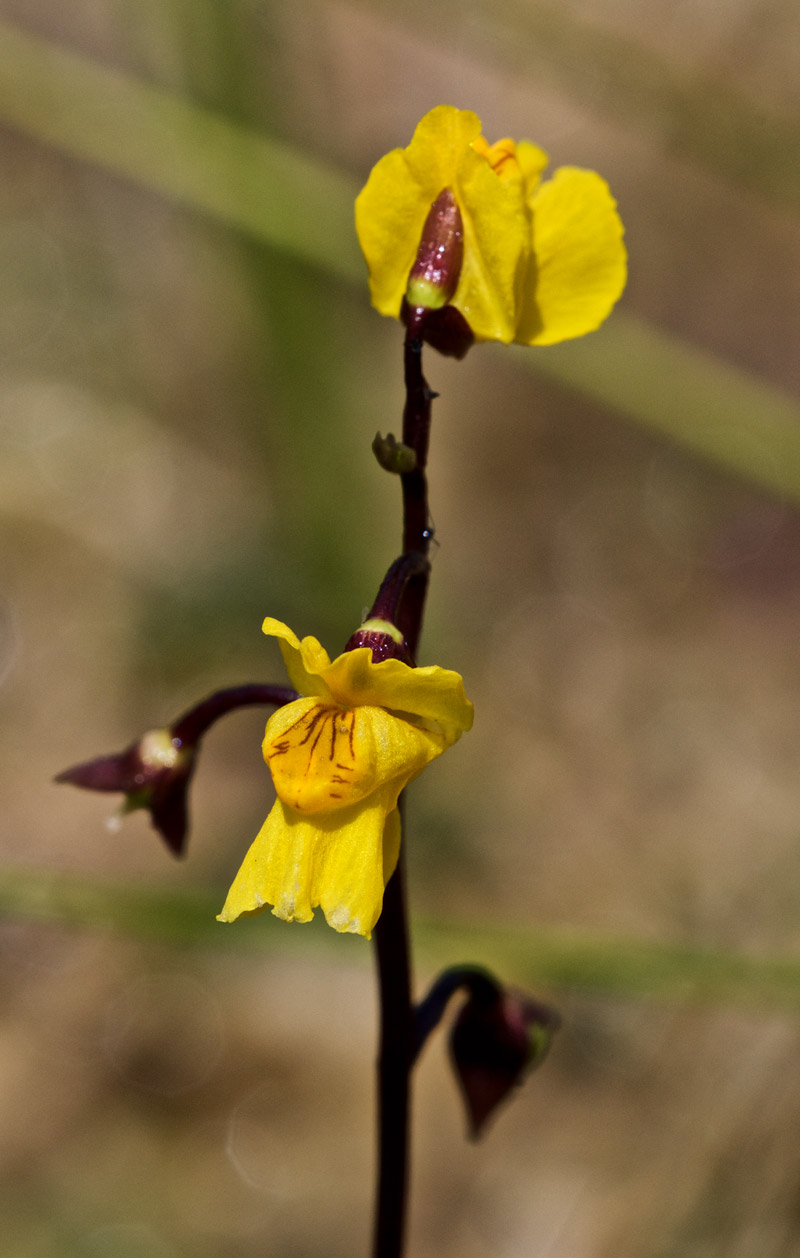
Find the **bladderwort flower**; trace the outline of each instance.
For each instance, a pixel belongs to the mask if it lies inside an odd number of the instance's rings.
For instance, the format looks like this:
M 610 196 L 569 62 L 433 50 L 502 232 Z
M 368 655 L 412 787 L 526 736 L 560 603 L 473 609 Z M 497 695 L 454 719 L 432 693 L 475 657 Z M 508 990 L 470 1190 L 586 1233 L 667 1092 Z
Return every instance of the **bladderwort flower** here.
M 383 315 L 404 319 L 409 309 L 430 312 L 421 334 L 441 351 L 461 357 L 473 340 L 542 346 L 577 337 L 599 327 L 626 286 L 626 255 L 621 221 L 607 183 L 595 172 L 571 167 L 559 168 L 548 181 L 541 180 L 549 156 L 534 143 L 502 139 L 491 146 L 481 133 L 481 124 L 475 113 L 439 105 L 420 120 L 409 147 L 390 152 L 376 164 L 356 202 L 356 229 L 369 270 L 372 305 Z
M 395 658 L 375 663 L 367 646 L 347 651 L 332 661 L 315 637 L 300 639 L 283 623 L 267 617 L 262 630 L 278 639 L 288 675 L 301 698 L 277 710 L 268 721 L 262 749 L 278 798 L 234 880 L 219 918 L 226 923 L 272 906 L 272 913 L 286 921 L 308 922 L 319 905 L 333 929 L 369 937 L 381 911 L 384 888 L 397 863 L 400 843 L 400 819 L 397 804 L 400 791 L 472 725 L 473 710 L 458 674 L 435 666 L 415 668 Z

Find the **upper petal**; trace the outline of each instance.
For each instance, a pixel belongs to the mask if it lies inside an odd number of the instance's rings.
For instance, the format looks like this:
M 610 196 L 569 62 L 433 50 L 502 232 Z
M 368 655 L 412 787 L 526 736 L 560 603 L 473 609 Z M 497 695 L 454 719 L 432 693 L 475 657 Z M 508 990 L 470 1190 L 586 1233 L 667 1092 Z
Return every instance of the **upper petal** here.
M 435 722 L 439 725 L 449 745 L 472 726 L 473 706 L 465 696 L 463 680 L 458 673 L 435 666 L 413 668 L 397 660 L 390 659 L 374 665 L 369 648 L 360 648 L 337 656 L 325 674 L 325 680 L 335 701 L 346 707 L 368 704 Z
M 371 301 L 381 314 L 398 317 L 411 269 L 415 260 L 425 220 L 432 203 L 445 188 L 453 186 L 460 156 L 480 131 L 480 120 L 470 111 L 462 111 L 450 106 L 438 106 L 420 120 L 409 147 L 391 151 L 375 165 L 364 188 L 355 201 L 356 231 L 369 268 Z
M 598 327 L 607 316 L 625 287 L 628 260 L 623 240 L 624 230 L 607 183 L 595 172 L 563 167 L 536 191 L 532 199 L 533 221 L 533 249 L 526 277 L 519 323 L 514 340 L 524 345 L 550 344 L 580 336 Z
M 330 657 L 315 637 L 309 636 L 300 641 L 291 629 L 283 623 L 271 617 L 266 617 L 261 628 L 266 635 L 278 638 L 287 673 L 294 688 L 303 696 L 316 696 L 329 699 L 330 693 L 322 675 L 330 666 Z

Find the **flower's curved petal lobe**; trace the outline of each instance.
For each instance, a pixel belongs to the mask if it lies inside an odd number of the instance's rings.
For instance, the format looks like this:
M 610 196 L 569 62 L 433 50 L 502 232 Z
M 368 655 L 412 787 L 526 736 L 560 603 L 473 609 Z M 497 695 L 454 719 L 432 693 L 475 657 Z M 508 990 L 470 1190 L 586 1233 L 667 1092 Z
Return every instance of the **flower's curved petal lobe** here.
M 527 255 L 529 232 L 521 172 L 515 163 L 512 177 L 500 179 L 484 157 L 468 147 L 461 155 L 454 193 L 462 216 L 464 236 L 463 260 L 459 281 L 451 303 L 464 317 L 477 340 L 497 340 L 507 343 L 513 340 L 517 324 L 517 295 L 520 279 L 520 269 Z
M 412 668 L 400 661 L 390 659 L 374 665 L 369 648 L 357 648 L 338 657 L 326 673 L 325 680 L 335 700 L 345 706 L 369 704 L 438 723 L 449 745 L 472 726 L 473 706 L 466 698 L 462 678 L 458 673 L 435 666 Z
M 399 824 L 396 807 L 399 785 L 390 783 L 380 789 L 367 801 L 335 813 L 305 818 L 277 800 L 234 880 L 218 920 L 229 923 L 244 915 L 259 913 L 271 904 L 275 915 L 287 921 L 310 921 L 315 907 L 321 906 L 329 924 L 340 932 L 359 933 L 368 939 L 381 911 L 385 884 L 395 865 L 399 848 Z M 384 835 L 391 817 L 385 842 Z
M 418 726 L 377 706 L 359 706 L 346 709 L 322 704 L 311 698 L 298 700 L 276 711 L 268 722 L 262 750 L 280 800 L 301 814 L 340 811 L 372 794 L 380 785 L 399 779 L 405 783 L 445 750 L 450 741 L 438 725 L 432 729 Z
M 419 122 L 408 148 L 392 150 L 375 165 L 364 188 L 356 199 L 355 214 L 357 236 L 369 268 L 371 302 L 381 314 L 398 318 L 426 218 L 433 202 L 444 189 L 454 185 L 459 156 L 480 133 L 480 122 L 474 113 L 440 105 L 431 111 Z
M 294 688 L 303 696 L 330 697 L 329 691 L 321 675 L 330 667 L 330 659 L 326 651 L 316 639 L 310 636 L 300 641 L 291 629 L 283 623 L 271 617 L 267 617 L 263 622 L 262 630 L 266 635 L 278 638 L 287 673 Z
M 530 197 L 538 185 L 542 174 L 549 163 L 549 155 L 537 145 L 527 140 L 517 142 L 516 149 L 516 155 L 522 174 L 526 195 Z
M 533 250 L 529 266 L 516 341 L 528 345 L 546 345 L 580 336 L 599 327 L 623 291 L 627 269 L 627 256 L 623 240 L 624 230 L 607 183 L 596 173 L 568 167 L 558 170 L 552 179 L 539 187 L 532 200 L 533 222 Z

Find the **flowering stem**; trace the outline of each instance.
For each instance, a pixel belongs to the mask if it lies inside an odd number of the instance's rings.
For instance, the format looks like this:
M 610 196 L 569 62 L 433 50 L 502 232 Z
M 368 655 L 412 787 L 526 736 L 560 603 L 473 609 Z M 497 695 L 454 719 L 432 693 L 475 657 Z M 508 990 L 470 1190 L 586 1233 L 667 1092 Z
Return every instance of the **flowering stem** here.
M 422 576 L 427 577 L 429 570 L 429 562 L 426 556 L 417 551 L 411 551 L 402 555 L 392 564 L 383 581 L 369 614 L 369 618 L 382 619 L 395 624 L 404 600 L 409 582 L 414 578 Z
M 404 845 L 397 866 L 386 887 L 382 912 L 374 930 L 380 1000 L 379 1099 L 379 1160 L 373 1252 L 373 1258 L 402 1258 L 404 1243 L 409 1168 L 410 1102 L 410 1075 L 414 1058 L 414 1016 L 411 991 L 411 971 L 404 868 Z M 397 599 L 395 624 L 401 629 L 412 657 L 416 656 L 423 618 L 429 571 L 427 555 L 432 534 L 429 524 L 426 466 L 433 394 L 422 373 L 422 343 L 419 322 L 411 311 L 404 344 L 406 400 L 403 416 L 403 442 L 416 453 L 416 468 L 401 476 L 403 504 L 403 553 L 388 575 L 381 592 Z
M 403 416 L 403 444 L 411 448 L 416 456 L 416 467 L 401 476 L 403 504 L 403 555 L 415 552 L 426 557 L 432 539 L 428 503 L 426 469 L 431 417 L 431 404 L 436 395 L 430 390 L 422 371 L 422 344 L 419 311 L 410 311 L 404 346 L 404 368 L 406 399 Z M 415 657 L 421 629 L 429 576 L 426 569 L 412 577 L 405 590 L 397 622 L 404 635 L 411 655 Z
M 188 710 L 171 725 L 172 737 L 183 743 L 196 743 L 216 720 L 230 712 L 245 706 L 284 706 L 298 698 L 297 692 L 290 688 L 273 685 L 247 684 L 218 691 Z
M 410 961 L 403 848 L 398 863 L 385 891 L 382 913 L 375 927 L 376 952 L 380 998 L 379 1102 L 379 1160 L 373 1252 L 374 1258 L 400 1258 L 403 1252 L 408 1183 L 410 1073 L 413 1057 L 413 1034 Z

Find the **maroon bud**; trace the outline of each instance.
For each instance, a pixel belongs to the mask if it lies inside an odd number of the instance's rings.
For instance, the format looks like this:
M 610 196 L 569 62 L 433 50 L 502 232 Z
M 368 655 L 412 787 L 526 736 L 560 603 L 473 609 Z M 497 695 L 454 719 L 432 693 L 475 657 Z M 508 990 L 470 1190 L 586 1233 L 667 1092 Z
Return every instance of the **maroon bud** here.
M 168 727 L 150 731 L 121 753 L 97 758 L 69 768 L 56 776 L 55 781 L 102 792 L 117 792 L 124 795 L 123 814 L 140 808 L 149 811 L 152 824 L 174 854 L 180 857 L 184 851 L 188 827 L 187 795 L 201 738 L 220 717 L 246 706 L 282 706 L 298 698 L 297 692 L 286 687 L 257 684 L 250 684 L 217 691 L 189 710 Z
M 379 663 L 386 659 L 398 659 L 412 667 L 414 662 L 409 652 L 401 631 L 389 622 L 378 618 L 373 618 L 364 622 L 348 641 L 344 651 L 349 651 L 367 646 L 372 652 L 373 663 Z
M 426 218 L 417 255 L 409 276 L 406 299 L 411 308 L 421 307 L 438 310 L 453 297 L 457 287 L 463 259 L 463 225 L 460 212 L 451 189 L 444 188 L 433 203 Z
M 524 1078 L 526 1074 L 543 1062 L 560 1021 L 556 1012 L 519 992 L 507 989 L 499 991 L 494 999 L 487 1000 L 483 992 L 470 996 L 457 1017 L 450 1036 L 451 1055 L 467 1110 L 471 1136 L 474 1140 L 481 1135 L 486 1123 L 497 1107 Z
M 123 813 L 145 808 L 149 812 L 152 824 L 175 855 L 183 855 L 188 825 L 187 790 L 194 769 L 197 747 L 174 736 L 173 730 L 167 728 L 149 731 L 123 752 L 82 763 L 57 774 L 55 781 L 103 792 L 118 792 L 124 794 Z
M 452 357 L 459 360 L 463 359 L 475 342 L 475 337 L 465 318 L 455 306 L 447 305 L 439 309 L 410 308 L 404 301 L 400 316 L 412 335 L 417 335 L 444 356 Z

